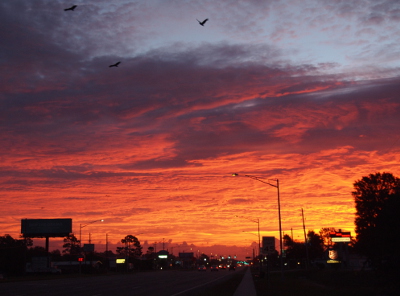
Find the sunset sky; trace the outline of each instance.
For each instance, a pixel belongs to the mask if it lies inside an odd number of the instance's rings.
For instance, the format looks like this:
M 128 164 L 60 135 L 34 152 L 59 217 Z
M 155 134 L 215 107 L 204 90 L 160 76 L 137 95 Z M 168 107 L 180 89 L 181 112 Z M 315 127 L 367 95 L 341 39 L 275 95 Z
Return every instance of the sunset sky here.
M 351 194 L 354 182 L 371 173 L 386 172 L 400 176 L 400 2 L 393 0 L 250 0 L 246 1 L 184 0 L 103 1 L 1 0 L 0 5 L 0 234 L 19 237 L 21 218 L 73 218 L 73 233 L 79 235 L 80 225 L 104 218 L 104 223 L 93 223 L 82 229 L 82 241 L 87 243 L 89 233 L 98 250 L 104 250 L 106 233 L 111 244 L 116 244 L 127 234 L 137 235 L 141 242 L 169 242 L 170 246 L 186 242 L 199 248 L 217 245 L 246 247 L 257 241 L 257 218 L 260 222 L 261 235 L 279 237 L 277 194 L 276 188 L 244 176 L 250 174 L 273 184 L 279 179 L 283 231 L 298 240 L 303 239 L 301 209 L 304 209 L 306 229 L 318 231 L 325 226 L 354 232 L 354 202 Z M 63 11 L 74 4 L 78 7 L 73 11 Z M 209 18 L 203 27 L 197 22 Z M 108 67 L 120 60 L 119 67 Z

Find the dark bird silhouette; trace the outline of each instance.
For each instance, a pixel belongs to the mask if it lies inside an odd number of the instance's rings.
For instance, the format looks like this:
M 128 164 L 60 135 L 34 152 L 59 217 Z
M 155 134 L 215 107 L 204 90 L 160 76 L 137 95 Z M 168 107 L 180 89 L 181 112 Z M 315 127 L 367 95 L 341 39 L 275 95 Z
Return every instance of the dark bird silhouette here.
M 118 65 L 122 62 L 118 62 L 116 63 L 109 66 L 110 67 L 118 67 Z
M 74 10 L 77 6 L 78 5 L 73 5 L 72 7 L 64 9 L 64 11 L 74 11 Z
M 201 26 L 205 26 L 204 25 L 208 20 L 208 18 L 206 19 L 205 20 L 201 22 L 197 19 L 197 20 Z

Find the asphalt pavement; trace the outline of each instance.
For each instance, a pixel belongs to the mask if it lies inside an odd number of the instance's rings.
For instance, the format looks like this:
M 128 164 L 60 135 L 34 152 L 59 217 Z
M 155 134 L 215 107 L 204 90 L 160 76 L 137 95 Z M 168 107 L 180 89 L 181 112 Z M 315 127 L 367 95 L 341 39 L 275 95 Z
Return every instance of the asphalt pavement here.
M 185 295 L 221 280 L 231 275 L 230 273 L 218 272 L 219 273 L 208 272 L 169 270 L 171 271 L 146 272 L 127 274 L 91 276 L 84 275 L 76 277 L 44 278 L 40 280 L 24 280 L 0 282 L 0 296 L 32 296 L 49 295 L 56 296 L 79 295 L 127 295 L 144 296 L 155 295 L 160 296 L 181 295 Z M 250 268 L 247 268 L 238 287 L 233 295 L 236 296 L 257 296 Z

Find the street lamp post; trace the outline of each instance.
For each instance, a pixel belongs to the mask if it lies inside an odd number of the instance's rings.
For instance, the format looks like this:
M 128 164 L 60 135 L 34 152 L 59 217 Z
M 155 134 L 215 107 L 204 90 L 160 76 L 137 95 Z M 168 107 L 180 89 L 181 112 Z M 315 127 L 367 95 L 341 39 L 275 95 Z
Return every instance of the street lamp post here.
M 79 243 L 80 248 L 81 246 L 81 242 L 82 228 L 86 227 L 87 226 L 96 222 L 102 222 L 105 220 L 101 219 L 100 220 L 96 220 L 83 225 L 81 223 L 80 226 L 80 230 Z
M 258 251 L 258 255 L 260 255 L 261 248 L 260 235 L 260 223 L 259 219 L 257 219 L 255 220 L 244 217 L 238 216 L 236 214 L 236 217 L 241 218 L 243 218 L 252 222 L 254 222 L 258 224 L 258 244 L 259 248 Z
M 258 181 L 271 186 L 277 188 L 278 213 L 279 227 L 280 247 L 280 262 L 281 276 L 283 280 L 283 250 L 282 231 L 281 220 L 280 201 L 280 195 L 279 180 L 277 179 L 273 181 L 276 181 L 276 185 L 271 183 L 267 181 L 265 181 L 255 176 L 249 175 L 244 175 L 244 176 Z M 237 173 L 232 173 L 232 176 L 239 176 L 239 174 Z
M 241 232 L 245 233 L 257 236 L 258 235 L 250 232 L 243 231 Z M 253 251 L 253 262 L 257 256 L 256 255 L 254 251 L 254 248 Z M 260 251 L 258 254 L 258 257 L 260 257 Z M 261 264 L 260 258 L 259 261 Z M 260 270 L 261 272 L 261 269 Z
M 81 245 L 82 229 L 83 228 L 93 223 L 98 222 L 102 222 L 105 220 L 101 219 L 99 220 L 95 220 L 86 224 L 82 225 L 83 224 L 80 224 L 79 241 L 79 252 L 81 255 L 82 250 Z M 79 272 L 81 275 L 81 260 L 79 263 Z M 85 265 L 86 263 L 86 255 L 85 257 Z M 90 243 L 90 236 L 89 238 L 89 245 Z

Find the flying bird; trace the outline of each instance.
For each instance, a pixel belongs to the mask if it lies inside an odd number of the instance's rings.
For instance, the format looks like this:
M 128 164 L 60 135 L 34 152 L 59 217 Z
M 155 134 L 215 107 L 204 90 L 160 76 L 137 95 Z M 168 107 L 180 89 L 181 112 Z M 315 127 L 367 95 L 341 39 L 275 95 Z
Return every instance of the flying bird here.
M 196 19 L 199 23 L 201 26 L 205 26 L 204 25 L 208 20 L 208 18 L 206 19 L 205 20 L 201 22 L 197 19 Z
M 74 11 L 74 10 L 77 6 L 78 5 L 73 5 L 72 7 L 64 9 L 64 11 Z
M 118 67 L 118 65 L 122 62 L 118 62 L 116 63 L 109 66 L 110 67 Z

